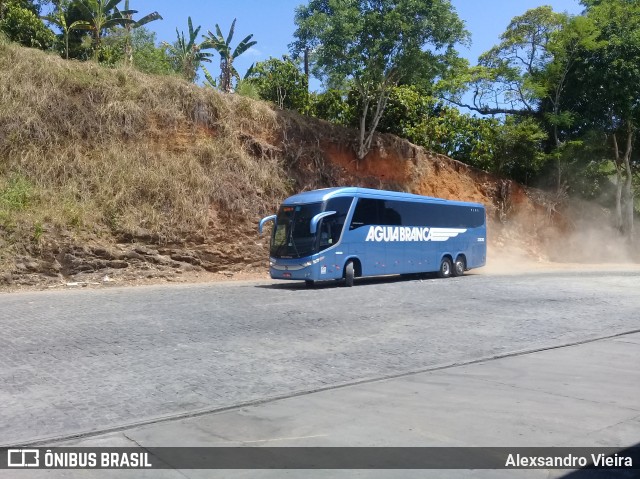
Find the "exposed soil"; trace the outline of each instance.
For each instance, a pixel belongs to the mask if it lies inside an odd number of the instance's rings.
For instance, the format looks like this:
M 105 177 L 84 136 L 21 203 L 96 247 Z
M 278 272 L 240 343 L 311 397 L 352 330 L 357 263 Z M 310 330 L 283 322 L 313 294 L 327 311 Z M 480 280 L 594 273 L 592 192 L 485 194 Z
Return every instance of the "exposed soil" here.
M 133 235 L 124 235 L 111 242 L 99 236 L 79 244 L 70 234 L 48 235 L 48 241 L 17 257 L 14 268 L 0 278 L 3 290 L 90 287 L 109 285 L 132 285 L 162 282 L 192 282 L 237 279 L 266 279 L 268 263 L 268 236 L 259 237 L 256 226 L 259 216 L 239 222 L 238 217 L 221 210 L 211 210 L 208 232 L 200 237 L 188 237 L 179 243 L 165 244 L 156 236 L 141 229 Z M 387 135 L 380 135 L 371 154 L 362 162 L 357 162 L 348 140 L 318 142 L 318 137 L 335 138 L 331 133 L 337 128 L 320 123 L 312 138 L 288 137 L 298 150 L 304 151 L 288 169 L 300 189 L 338 185 L 354 185 L 407 191 L 430 196 L 479 202 L 487 205 L 490 224 L 490 248 L 500 250 L 507 244 L 516 243 L 528 260 L 541 261 L 546 259 L 538 234 L 533 234 L 539 223 L 555 228 L 548 208 L 541 202 L 536 203 L 519 184 L 497 178 L 440 155 L 432 154 L 403 140 Z M 268 149 L 287 152 L 292 143 L 272 145 L 264 138 L 249 138 L 251 145 L 262 154 Z M 190 140 L 173 136 L 165 141 L 168 148 L 179 148 L 181 144 L 187 145 Z M 213 132 L 199 129 L 196 136 L 209 135 Z M 526 223 L 518 221 L 518 217 L 527 217 Z

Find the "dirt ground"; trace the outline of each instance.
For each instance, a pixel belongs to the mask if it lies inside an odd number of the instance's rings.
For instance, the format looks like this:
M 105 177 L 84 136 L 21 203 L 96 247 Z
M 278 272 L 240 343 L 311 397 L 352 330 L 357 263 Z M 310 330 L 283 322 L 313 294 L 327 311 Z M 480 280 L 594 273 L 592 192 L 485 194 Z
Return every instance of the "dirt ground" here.
M 264 269 L 252 268 L 237 272 L 215 273 L 204 271 L 193 271 L 170 275 L 160 273 L 153 275 L 134 277 L 130 275 L 111 275 L 99 274 L 85 275 L 81 278 L 75 278 L 69 281 L 58 280 L 32 285 L 0 285 L 0 293 L 8 293 L 15 292 L 84 289 L 100 289 L 114 287 L 130 287 L 166 284 L 186 284 L 227 283 L 249 281 L 271 281 L 266 265 Z M 472 270 L 466 274 L 493 276 L 516 275 L 535 273 L 556 273 L 566 271 L 578 272 L 582 271 L 587 272 L 605 271 L 610 272 L 640 272 L 640 264 L 624 262 L 596 262 L 592 263 L 578 262 L 556 262 L 543 259 L 534 259 L 525 251 L 517 247 L 513 247 L 508 250 L 497 251 L 489 247 L 487 265 L 482 268 Z

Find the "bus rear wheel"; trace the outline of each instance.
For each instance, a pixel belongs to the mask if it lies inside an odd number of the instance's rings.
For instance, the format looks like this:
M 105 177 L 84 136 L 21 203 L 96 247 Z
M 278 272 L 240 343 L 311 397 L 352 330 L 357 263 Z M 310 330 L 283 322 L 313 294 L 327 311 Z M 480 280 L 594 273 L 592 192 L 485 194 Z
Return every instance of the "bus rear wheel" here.
M 345 266 L 344 274 L 345 286 L 348 287 L 352 287 L 354 283 L 355 272 L 354 269 L 354 265 L 352 261 L 349 261 Z
M 452 272 L 453 276 L 459 277 L 464 275 L 466 268 L 466 262 L 464 257 L 462 256 L 458 256 L 453 266 L 453 270 Z
M 447 278 L 451 276 L 452 272 L 452 264 L 451 260 L 447 257 L 446 257 L 442 259 L 439 271 L 438 272 L 438 277 L 443 278 Z

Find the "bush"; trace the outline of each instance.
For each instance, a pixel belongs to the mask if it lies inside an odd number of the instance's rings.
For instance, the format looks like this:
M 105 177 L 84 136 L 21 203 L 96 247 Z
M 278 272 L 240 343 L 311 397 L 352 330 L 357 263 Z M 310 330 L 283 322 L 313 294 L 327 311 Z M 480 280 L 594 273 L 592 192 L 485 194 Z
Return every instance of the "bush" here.
M 24 46 L 46 50 L 52 48 L 56 41 L 56 37 L 52 31 L 48 29 L 42 21 L 31 11 L 16 5 L 10 2 L 6 7 L 4 16 L 0 22 L 0 30 L 6 35 L 9 40 L 16 42 Z

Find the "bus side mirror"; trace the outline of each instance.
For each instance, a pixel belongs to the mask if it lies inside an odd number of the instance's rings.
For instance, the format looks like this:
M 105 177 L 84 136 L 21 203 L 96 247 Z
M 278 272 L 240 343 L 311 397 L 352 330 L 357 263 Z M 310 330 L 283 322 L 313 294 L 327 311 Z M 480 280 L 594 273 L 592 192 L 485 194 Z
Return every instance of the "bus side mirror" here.
M 274 221 L 276 219 L 277 215 L 271 215 L 262 219 L 259 224 L 259 233 L 262 234 L 264 224 L 270 221 Z
M 325 211 L 327 212 L 320 213 L 316 215 L 311 219 L 310 226 L 310 233 L 314 235 L 317 231 L 317 226 L 320 220 L 325 217 L 335 214 L 336 214 L 336 211 Z

